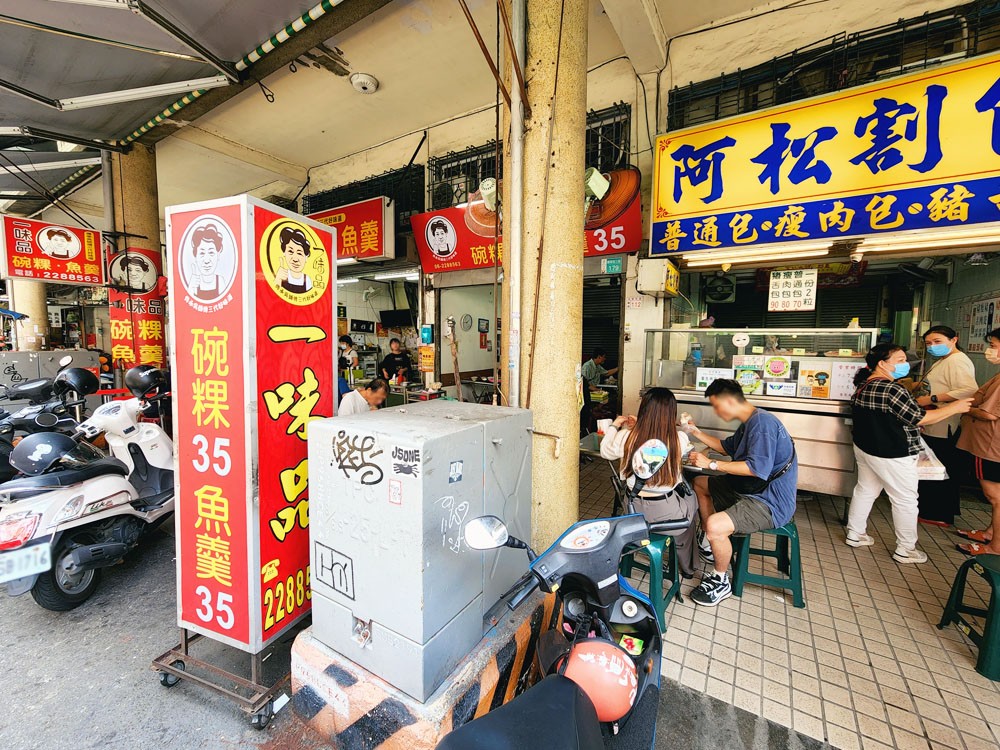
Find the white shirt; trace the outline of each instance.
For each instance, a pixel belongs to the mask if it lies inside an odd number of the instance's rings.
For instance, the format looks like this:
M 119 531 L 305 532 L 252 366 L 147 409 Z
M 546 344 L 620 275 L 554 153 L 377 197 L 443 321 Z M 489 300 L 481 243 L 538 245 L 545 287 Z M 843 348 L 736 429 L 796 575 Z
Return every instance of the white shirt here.
M 337 412 L 337 416 L 345 416 L 357 414 L 364 414 L 372 411 L 371 407 L 359 391 L 353 390 L 343 396 Z
M 627 429 L 617 429 L 612 425 L 605 427 L 605 434 L 600 445 L 601 456 L 610 461 L 619 460 L 623 457 L 625 446 L 631 431 Z M 682 455 L 687 452 L 690 442 L 689 436 L 684 431 L 678 431 L 678 449 Z M 665 494 L 671 491 L 676 484 L 671 486 L 663 486 L 651 484 L 646 484 L 643 489 L 644 492 L 654 493 L 661 492 Z M 634 481 L 634 477 L 630 476 L 628 481 L 630 487 Z M 678 485 L 682 479 L 680 470 L 678 476 Z
M 969 357 L 962 351 L 956 351 L 945 358 L 935 362 L 928 372 L 926 378 L 932 395 L 948 395 L 955 399 L 972 397 L 978 389 L 975 373 L 975 366 Z M 945 438 L 958 431 L 962 415 L 956 414 L 947 419 L 922 428 L 925 434 L 938 438 Z

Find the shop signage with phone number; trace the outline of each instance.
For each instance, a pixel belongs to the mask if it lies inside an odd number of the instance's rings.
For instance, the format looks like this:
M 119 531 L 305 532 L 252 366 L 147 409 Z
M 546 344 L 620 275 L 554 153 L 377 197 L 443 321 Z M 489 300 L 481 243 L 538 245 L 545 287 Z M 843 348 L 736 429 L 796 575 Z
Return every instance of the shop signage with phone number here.
M 12 216 L 0 215 L 0 276 L 75 285 L 102 286 L 106 283 L 103 255 L 102 235 L 99 231 L 59 225 Z
M 311 605 L 308 534 L 308 469 L 306 440 L 310 421 L 333 414 L 335 387 L 333 360 L 336 283 L 332 233 L 325 226 L 244 195 L 167 209 L 174 366 L 177 383 L 188 384 L 175 401 L 178 460 L 177 505 L 178 624 L 254 654 L 307 613 Z
M 656 142 L 650 252 L 656 254 L 764 244 L 824 240 L 1000 221 L 1000 55 L 989 55 L 823 96 L 662 135 Z

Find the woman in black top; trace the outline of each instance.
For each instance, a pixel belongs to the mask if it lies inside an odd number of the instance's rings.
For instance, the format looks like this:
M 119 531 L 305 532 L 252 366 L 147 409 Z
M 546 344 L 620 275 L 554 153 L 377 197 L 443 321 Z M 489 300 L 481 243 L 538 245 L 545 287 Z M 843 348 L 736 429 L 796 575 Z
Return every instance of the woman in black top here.
M 853 547 L 872 546 L 875 540 L 866 533 L 868 518 L 875 501 L 884 488 L 890 499 L 897 544 L 893 557 L 899 563 L 918 563 L 927 561 L 926 555 L 916 548 L 917 538 L 918 490 L 917 459 L 921 446 L 918 427 L 943 420 L 953 415 L 969 411 L 972 399 L 961 399 L 947 403 L 935 410 L 925 413 L 906 388 L 894 381 L 910 373 L 904 348 L 886 342 L 871 349 L 866 356 L 867 367 L 860 369 L 854 381 L 858 387 L 852 399 L 853 437 L 858 477 L 850 505 L 846 543 Z

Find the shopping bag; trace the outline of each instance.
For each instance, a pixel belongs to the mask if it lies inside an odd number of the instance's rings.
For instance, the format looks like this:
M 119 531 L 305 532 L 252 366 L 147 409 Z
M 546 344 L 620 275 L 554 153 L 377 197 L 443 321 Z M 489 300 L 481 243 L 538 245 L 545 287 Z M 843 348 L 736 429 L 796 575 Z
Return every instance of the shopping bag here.
M 920 437 L 921 450 L 918 455 L 917 464 L 917 472 L 919 480 L 926 481 L 938 481 L 945 480 L 949 478 L 946 468 L 926 442 L 923 437 Z

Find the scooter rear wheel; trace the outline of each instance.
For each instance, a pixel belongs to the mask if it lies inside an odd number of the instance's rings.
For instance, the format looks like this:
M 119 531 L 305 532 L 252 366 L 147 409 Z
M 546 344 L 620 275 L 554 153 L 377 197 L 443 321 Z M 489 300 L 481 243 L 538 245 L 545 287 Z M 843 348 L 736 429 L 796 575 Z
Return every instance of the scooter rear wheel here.
M 32 597 L 39 606 L 51 611 L 69 611 L 79 606 L 92 596 L 100 583 L 101 575 L 100 568 L 86 571 L 74 578 L 67 576 L 63 571 L 62 562 L 69 549 L 63 544 L 55 551 L 52 569 L 40 575 L 31 591 Z

